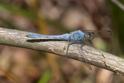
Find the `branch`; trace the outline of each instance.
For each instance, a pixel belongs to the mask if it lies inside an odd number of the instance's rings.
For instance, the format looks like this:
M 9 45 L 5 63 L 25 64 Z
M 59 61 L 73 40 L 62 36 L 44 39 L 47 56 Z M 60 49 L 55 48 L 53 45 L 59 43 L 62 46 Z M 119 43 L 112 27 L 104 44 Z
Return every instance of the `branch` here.
M 120 2 L 117 0 L 110 0 L 121 9 L 124 11 L 124 5 Z
M 0 44 L 5 45 L 9 45 L 19 47 L 27 48 L 36 50 L 49 52 L 52 53 L 62 56 L 78 60 L 79 61 L 80 61 L 94 65 L 99 67 L 107 69 L 115 72 L 118 73 L 118 72 L 124 74 L 124 59 L 120 58 L 116 56 L 102 51 L 86 45 L 85 44 L 82 48 L 80 44 L 76 44 L 70 45 L 68 52 L 68 55 L 66 55 L 67 48 L 68 42 L 60 41 L 50 41 L 38 43 L 31 43 L 26 41 L 27 39 L 26 35 L 29 33 L 29 32 L 14 30 L 2 28 L 0 28 Z

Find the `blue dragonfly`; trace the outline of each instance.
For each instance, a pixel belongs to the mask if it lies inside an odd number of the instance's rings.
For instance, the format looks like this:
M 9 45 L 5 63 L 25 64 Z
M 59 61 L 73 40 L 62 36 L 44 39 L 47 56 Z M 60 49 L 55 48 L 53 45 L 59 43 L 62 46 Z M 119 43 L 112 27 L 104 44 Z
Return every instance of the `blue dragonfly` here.
M 36 42 L 51 41 L 65 41 L 69 42 L 68 46 L 67 47 L 66 56 L 68 54 L 68 50 L 70 45 L 73 44 L 83 44 L 80 46 L 83 46 L 85 44 L 92 45 L 92 40 L 94 39 L 95 35 L 95 33 L 93 32 L 84 32 L 80 30 L 76 30 L 78 31 L 74 31 L 72 32 L 59 35 L 46 35 L 42 34 L 30 33 L 27 34 L 28 39 L 26 40 L 29 42 L 33 42 L 31 43 Z
M 70 45 L 73 44 L 81 44 L 82 47 L 84 44 L 92 45 L 92 41 L 96 35 L 93 31 L 88 32 L 84 32 L 80 30 L 77 30 L 72 32 L 59 35 L 46 35 L 42 34 L 30 33 L 27 34 L 28 39 L 26 40 L 29 42 L 33 42 L 31 43 L 36 42 L 51 41 L 65 41 L 69 42 L 68 47 L 67 45 L 66 55 L 68 55 L 68 50 Z M 91 69 L 92 69 L 90 65 L 89 67 Z
M 51 41 L 67 41 L 71 43 L 69 44 L 78 44 L 87 43 L 91 43 L 94 38 L 95 33 L 93 32 L 84 32 L 80 30 L 77 30 L 72 32 L 59 35 L 48 35 L 40 34 L 32 33 L 28 33 L 27 37 L 28 37 L 27 41 L 30 42 L 36 42 Z

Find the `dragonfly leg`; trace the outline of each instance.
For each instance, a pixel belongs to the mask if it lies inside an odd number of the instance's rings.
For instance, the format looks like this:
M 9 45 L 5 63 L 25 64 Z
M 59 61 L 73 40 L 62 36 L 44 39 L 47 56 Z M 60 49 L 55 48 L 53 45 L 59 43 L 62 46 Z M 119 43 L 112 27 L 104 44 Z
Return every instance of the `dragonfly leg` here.
M 70 43 L 67 45 L 66 55 L 68 55 L 69 46 L 73 43 L 68 42 Z
M 81 50 L 85 44 L 86 45 L 94 47 L 93 42 L 89 40 L 90 41 L 86 40 L 88 41 L 84 41 L 81 45 Z
M 71 40 L 69 35 L 69 39 L 68 42 L 69 42 L 67 46 L 66 55 L 68 55 L 69 46 L 71 45 L 70 39 Z
M 66 55 L 68 55 L 69 46 L 73 44 L 71 41 L 71 36 L 69 36 L 69 38 L 68 42 L 69 42 L 67 46 Z

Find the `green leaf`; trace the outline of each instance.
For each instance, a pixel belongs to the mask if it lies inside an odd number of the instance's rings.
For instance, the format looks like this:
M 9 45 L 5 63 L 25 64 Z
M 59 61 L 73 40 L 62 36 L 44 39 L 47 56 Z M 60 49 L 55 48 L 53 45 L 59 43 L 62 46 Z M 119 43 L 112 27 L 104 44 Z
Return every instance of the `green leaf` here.
M 51 77 L 51 72 L 48 70 L 46 70 L 43 74 L 39 81 L 37 82 L 40 83 L 48 83 Z

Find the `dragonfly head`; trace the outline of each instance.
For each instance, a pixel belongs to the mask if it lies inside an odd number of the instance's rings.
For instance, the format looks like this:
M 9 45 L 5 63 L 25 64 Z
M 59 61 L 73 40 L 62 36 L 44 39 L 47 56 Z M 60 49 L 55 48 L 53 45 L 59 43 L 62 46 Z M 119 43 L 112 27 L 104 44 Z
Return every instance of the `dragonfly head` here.
M 92 41 L 95 37 L 96 36 L 95 32 L 85 32 L 84 39 L 85 40 Z

